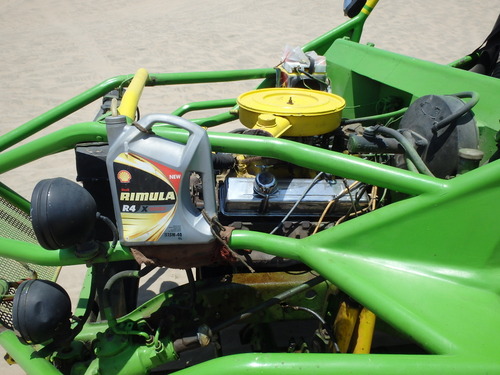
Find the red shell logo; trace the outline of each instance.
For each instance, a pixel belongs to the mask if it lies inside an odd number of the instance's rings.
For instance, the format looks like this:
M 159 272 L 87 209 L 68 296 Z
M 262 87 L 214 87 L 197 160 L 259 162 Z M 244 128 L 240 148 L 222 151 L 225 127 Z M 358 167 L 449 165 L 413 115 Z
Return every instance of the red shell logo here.
M 125 170 L 120 170 L 117 174 L 117 179 L 122 183 L 128 183 L 131 181 L 132 177 L 129 171 Z

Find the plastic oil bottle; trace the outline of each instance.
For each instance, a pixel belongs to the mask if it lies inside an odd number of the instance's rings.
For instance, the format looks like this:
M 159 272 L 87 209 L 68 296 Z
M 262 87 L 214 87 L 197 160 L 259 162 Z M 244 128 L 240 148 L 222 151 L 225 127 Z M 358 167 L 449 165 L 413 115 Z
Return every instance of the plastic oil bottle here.
M 207 243 L 213 240 L 210 226 L 201 213 L 194 205 L 191 198 L 189 182 L 191 173 L 196 172 L 202 177 L 204 208 L 210 217 L 215 216 L 216 208 L 213 169 L 211 159 L 211 149 L 207 134 L 201 127 L 187 120 L 169 114 L 151 114 L 138 121 L 142 128 L 127 124 L 125 116 L 111 116 L 105 119 L 110 147 L 106 161 L 121 244 L 128 246 L 184 244 L 196 244 Z M 166 124 L 187 130 L 189 134 L 186 144 L 181 143 L 158 136 L 148 131 L 157 123 Z

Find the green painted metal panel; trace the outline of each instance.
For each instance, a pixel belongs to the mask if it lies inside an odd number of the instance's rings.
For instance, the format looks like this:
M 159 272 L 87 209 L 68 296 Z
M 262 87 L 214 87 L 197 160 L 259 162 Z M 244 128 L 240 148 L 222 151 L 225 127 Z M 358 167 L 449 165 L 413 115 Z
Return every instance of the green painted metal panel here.
M 488 158 L 496 149 L 494 138 L 495 133 L 500 129 L 500 107 L 498 103 L 498 92 L 500 92 L 500 80 L 455 68 L 389 52 L 367 45 L 363 45 L 346 40 L 336 40 L 325 54 L 327 61 L 327 71 L 332 83 L 332 91 L 345 97 L 347 105 L 344 115 L 348 117 L 359 117 L 374 113 L 375 107 L 373 99 L 391 95 L 399 97 L 403 100 L 403 106 L 409 105 L 411 101 L 422 96 L 432 94 L 441 95 L 452 94 L 465 91 L 474 91 L 479 94 L 480 99 L 474 110 L 480 133 L 480 145 Z

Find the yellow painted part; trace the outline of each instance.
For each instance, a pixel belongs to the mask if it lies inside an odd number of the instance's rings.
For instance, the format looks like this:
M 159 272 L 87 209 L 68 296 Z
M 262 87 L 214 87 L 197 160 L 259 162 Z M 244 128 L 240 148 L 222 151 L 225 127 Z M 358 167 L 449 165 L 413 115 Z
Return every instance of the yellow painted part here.
M 379 0 L 368 0 L 363 8 L 361 12 L 367 15 L 369 15 L 373 9 L 377 4 Z
M 261 114 L 273 115 L 277 118 L 276 122 L 281 126 L 285 127 L 284 118 L 291 124 L 286 131 L 279 134 L 286 136 L 310 136 L 324 134 L 334 130 L 340 125 L 341 113 L 345 105 L 345 101 L 342 97 L 326 92 L 314 90 L 291 88 L 270 88 L 251 91 L 238 96 L 239 117 L 242 124 L 249 128 L 254 128 L 257 123 L 261 123 Z
M 133 120 L 135 116 L 139 100 L 148 78 L 148 72 L 145 68 L 140 68 L 135 74 L 123 97 L 120 105 L 118 109 L 119 114 L 126 116 Z
M 283 134 L 292 126 L 289 121 L 285 118 L 279 116 L 275 116 L 271 114 L 265 114 L 265 113 L 258 116 L 258 122 L 254 125 L 253 129 L 261 129 L 266 131 L 270 133 L 277 138 Z
M 236 173 L 237 173 L 236 177 L 241 178 L 252 178 L 256 176 L 254 175 L 249 173 L 247 169 L 247 164 L 242 162 L 245 158 L 246 160 L 246 156 L 241 154 L 236 155 L 236 159 L 238 163 L 236 169 Z
M 265 89 L 250 91 L 239 96 L 238 103 L 243 108 L 261 113 L 269 113 L 284 116 L 290 115 L 301 116 L 314 116 L 324 114 L 332 113 L 342 109 L 345 105 L 344 99 L 336 95 L 321 91 L 292 88 L 270 88 Z
M 344 300 L 340 305 L 334 324 L 334 329 L 335 339 L 338 345 L 339 349 L 341 353 L 348 353 L 350 343 L 353 335 L 360 311 L 360 308 L 356 307 L 352 307 L 348 305 Z
M 358 333 L 356 342 L 352 353 L 364 354 L 368 354 L 370 353 L 374 330 L 375 326 L 376 318 L 375 314 L 369 310 L 364 307 L 359 314 L 359 318 Z

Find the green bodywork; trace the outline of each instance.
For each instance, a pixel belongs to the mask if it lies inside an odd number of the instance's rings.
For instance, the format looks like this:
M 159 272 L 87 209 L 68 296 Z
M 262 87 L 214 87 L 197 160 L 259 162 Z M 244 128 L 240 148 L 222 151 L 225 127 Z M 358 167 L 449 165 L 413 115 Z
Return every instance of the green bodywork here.
M 372 354 L 250 353 L 220 357 L 182 370 L 181 374 L 297 374 L 301 373 L 332 374 L 422 374 L 481 374 L 500 373 L 500 237 L 495 219 L 500 207 L 500 162 L 486 162 L 497 149 L 495 135 L 500 128 L 500 81 L 449 66 L 444 66 L 403 56 L 358 43 L 363 24 L 369 12 L 365 12 L 303 47 L 326 56 L 333 93 L 340 95 L 348 101 L 344 117 L 353 118 L 374 115 L 373 98 L 400 97 L 405 107 L 423 95 L 475 91 L 481 96 L 474 112 L 485 157 L 480 168 L 449 180 L 431 177 L 287 140 L 225 133 L 208 132 L 213 151 L 264 156 L 285 160 L 297 165 L 389 189 L 403 194 L 406 198 L 306 238 L 296 239 L 245 230 L 234 230 L 228 244 L 234 249 L 250 249 L 302 262 L 328 280 L 317 292 L 326 297 L 335 286 L 372 311 L 382 320 L 433 355 Z M 111 333 L 107 323 L 87 324 L 78 337 L 84 342 L 95 340 L 97 358 L 88 367 L 74 366 L 72 374 L 113 374 L 146 372 L 177 357 L 171 341 L 165 337 L 150 344 L 139 344 L 132 337 L 144 318 L 178 298 L 174 292 L 164 292 L 117 321 L 120 330 Z M 0 138 L 0 174 L 45 156 L 74 148 L 79 142 L 106 141 L 106 129 L 103 121 L 75 124 L 12 149 L 16 144 L 116 88 L 127 87 L 132 75 L 112 78 L 25 124 Z M 1 237 L 0 255 L 14 260 L 48 266 L 59 266 L 133 259 L 129 251 L 119 245 L 105 256 L 89 259 L 78 258 L 71 249 L 48 251 L 32 243 Z M 147 86 L 219 82 L 260 78 L 265 79 L 260 87 L 275 86 L 275 69 L 165 74 L 150 74 Z M 35 349 L 20 342 L 11 330 L 0 332 L 0 343 L 28 374 L 55 374 L 60 373 Z M 235 99 L 189 103 L 173 112 L 178 115 L 202 109 L 234 107 Z M 235 112 L 230 110 L 219 115 L 195 120 L 198 125 L 209 127 L 237 119 Z M 29 212 L 29 203 L 2 184 L 0 196 L 25 212 Z M 154 128 L 156 134 L 181 142 L 188 136 L 183 131 L 159 125 Z

